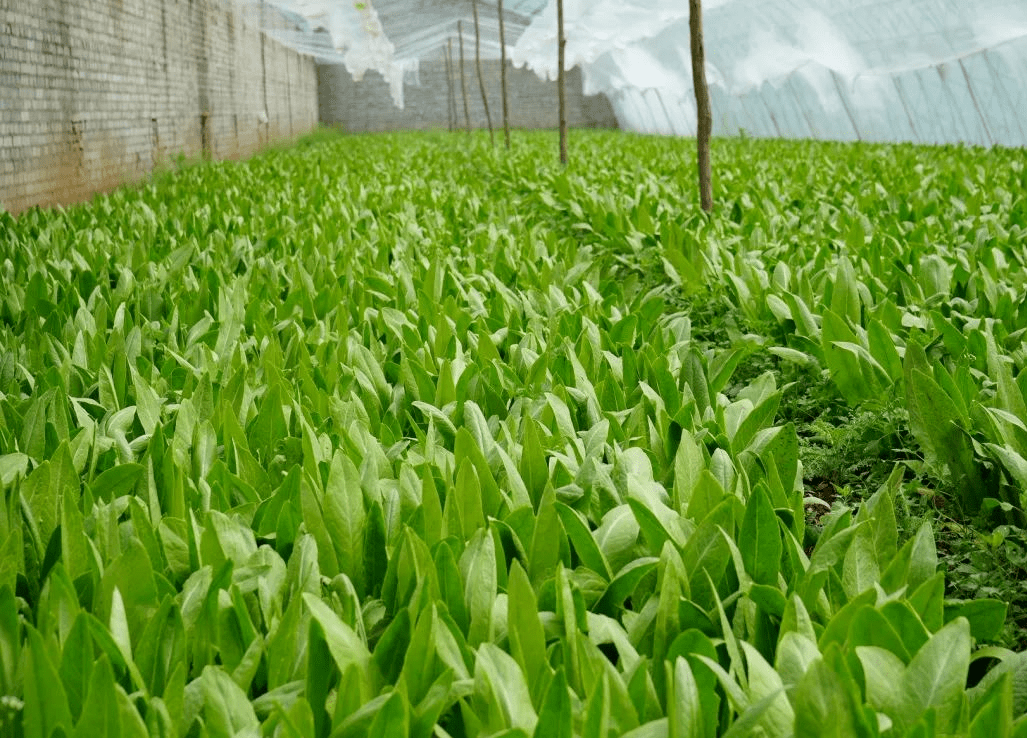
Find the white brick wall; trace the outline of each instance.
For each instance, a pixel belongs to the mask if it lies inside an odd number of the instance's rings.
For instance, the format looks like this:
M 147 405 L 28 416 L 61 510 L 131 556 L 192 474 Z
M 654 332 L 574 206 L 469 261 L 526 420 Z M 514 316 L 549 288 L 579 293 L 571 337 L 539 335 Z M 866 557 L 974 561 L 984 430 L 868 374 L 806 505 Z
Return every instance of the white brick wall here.
M 203 113 L 207 113 L 207 154 L 219 158 L 246 156 L 272 140 L 305 134 L 318 124 L 315 63 L 270 39 L 216 0 L 0 0 L 0 209 L 17 212 L 31 206 L 75 202 L 96 192 L 141 178 L 163 160 L 182 154 L 192 157 L 204 154 Z M 266 108 L 271 123 L 262 127 L 257 116 Z
M 417 85 L 404 85 L 404 109 L 394 107 L 388 84 L 377 72 L 369 72 L 360 83 L 354 81 L 343 65 L 321 65 L 318 69 L 320 114 L 322 123 L 352 131 L 379 131 L 403 129 L 444 129 L 450 124 L 449 102 L 451 93 L 456 96 L 457 128 L 464 128 L 465 122 L 458 63 L 452 71 L 453 80 L 448 79 L 445 62 L 429 61 L 420 64 Z M 515 68 L 508 63 L 508 86 L 511 127 L 529 129 L 558 127 L 558 92 L 556 82 L 542 80 L 529 70 Z M 572 127 L 617 127 L 617 121 L 610 103 L 604 95 L 584 96 L 581 69 L 576 67 L 567 75 L 567 124 Z M 497 130 L 502 129 L 501 63 L 489 60 L 482 63 L 493 126 Z M 487 123 L 473 57 L 465 66 L 471 126 L 484 129 Z

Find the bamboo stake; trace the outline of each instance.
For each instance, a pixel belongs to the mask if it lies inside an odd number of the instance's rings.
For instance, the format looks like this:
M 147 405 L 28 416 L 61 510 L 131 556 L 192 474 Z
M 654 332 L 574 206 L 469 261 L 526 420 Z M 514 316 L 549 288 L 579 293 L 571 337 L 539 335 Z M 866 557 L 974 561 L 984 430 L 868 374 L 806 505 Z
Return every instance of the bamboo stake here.
M 702 209 L 706 212 L 712 211 L 713 205 L 710 141 L 712 133 L 712 115 L 710 97 L 705 71 L 705 54 L 703 32 L 701 0 L 690 0 L 690 24 L 693 80 L 695 91 L 697 111 L 697 159 L 701 204 Z
M 445 55 L 445 65 L 447 81 L 447 112 L 449 131 L 452 132 L 456 126 L 455 101 L 453 86 L 452 51 L 452 40 L 448 39 L 447 47 Z
M 484 79 L 481 66 L 480 47 L 480 30 L 477 0 L 472 0 L 472 5 L 475 28 L 475 51 L 476 67 L 479 84 L 491 142 L 494 147 L 495 142 L 494 134 Z
M 564 32 L 564 19 L 563 0 L 557 0 L 558 22 L 558 79 L 559 113 L 560 157 L 561 164 L 566 166 L 568 162 L 566 106 L 565 75 L 564 69 L 566 40 Z
M 505 32 L 503 6 L 503 0 L 498 0 L 498 15 L 500 39 L 501 51 L 501 77 L 503 112 L 503 122 L 506 148 L 509 150 L 511 146 L 509 115 L 508 92 L 507 81 Z
M 460 76 L 462 93 L 465 116 L 466 129 L 469 136 L 471 133 L 471 123 L 470 119 L 468 95 L 464 70 L 464 52 L 462 32 L 462 21 L 458 21 L 459 50 L 460 70 Z

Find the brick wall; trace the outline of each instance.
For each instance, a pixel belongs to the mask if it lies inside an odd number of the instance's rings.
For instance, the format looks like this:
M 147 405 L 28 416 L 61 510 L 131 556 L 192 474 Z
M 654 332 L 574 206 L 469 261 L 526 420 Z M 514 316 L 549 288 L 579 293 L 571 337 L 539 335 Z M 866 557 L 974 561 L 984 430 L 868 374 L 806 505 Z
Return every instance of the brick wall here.
M 297 54 L 267 37 L 221 0 L 0 0 L 0 209 L 17 212 L 31 206 L 70 203 L 115 186 L 140 179 L 162 162 L 178 155 L 224 158 L 248 155 L 271 141 L 303 134 L 317 126 L 316 68 L 312 58 Z
M 447 128 L 450 122 L 450 88 L 456 99 L 457 123 L 462 128 L 465 119 L 458 60 L 449 76 L 444 61 L 421 62 L 415 85 L 410 79 L 404 87 L 404 106 L 403 110 L 395 108 L 386 81 L 377 72 L 368 72 L 361 82 L 354 82 L 343 65 L 319 65 L 317 69 L 321 123 L 354 132 L 417 129 Z M 508 83 L 511 126 L 517 128 L 556 128 L 558 123 L 557 83 L 541 80 L 533 72 L 508 65 Z M 567 74 L 567 116 L 570 127 L 618 127 L 614 112 L 605 96 L 583 96 L 580 69 L 576 68 Z M 493 125 L 499 131 L 502 126 L 502 107 L 500 61 L 481 62 Z M 464 68 L 472 127 L 485 128 L 487 123 L 475 66 L 472 59 Z

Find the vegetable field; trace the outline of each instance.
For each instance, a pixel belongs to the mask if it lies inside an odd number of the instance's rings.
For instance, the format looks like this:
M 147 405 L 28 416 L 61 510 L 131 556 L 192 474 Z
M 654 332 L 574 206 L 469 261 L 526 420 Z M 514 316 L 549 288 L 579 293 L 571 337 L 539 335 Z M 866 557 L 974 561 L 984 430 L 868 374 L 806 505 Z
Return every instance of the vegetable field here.
M 240 164 L 197 165 L 77 208 L 0 218 L 0 735 L 166 737 L 514 736 L 672 738 L 727 736 L 1027 736 L 1027 370 L 1027 179 L 1022 152 L 743 141 L 714 142 L 716 211 L 702 214 L 694 184 L 694 142 L 585 132 L 574 137 L 570 169 L 552 165 L 553 134 L 516 135 L 512 154 L 442 133 L 320 138 Z

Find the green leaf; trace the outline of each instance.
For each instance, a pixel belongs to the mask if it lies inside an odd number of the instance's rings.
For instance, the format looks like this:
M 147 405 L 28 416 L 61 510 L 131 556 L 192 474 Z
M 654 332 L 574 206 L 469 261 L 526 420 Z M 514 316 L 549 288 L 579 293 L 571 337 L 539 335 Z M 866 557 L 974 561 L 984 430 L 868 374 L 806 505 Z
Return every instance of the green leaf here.
M 277 382 L 273 382 L 259 405 L 258 413 L 249 426 L 247 433 L 248 442 L 251 450 L 265 460 L 272 459 L 277 443 L 288 436 L 283 409 L 284 405 L 282 395 L 281 385 Z
M 719 504 L 725 499 L 727 492 L 715 476 L 711 473 L 710 469 L 704 469 L 700 474 L 684 516 L 693 520 L 704 520 L 712 511 Z
M 547 486 L 538 507 L 537 517 L 529 553 L 528 570 L 532 581 L 537 587 L 543 581 L 551 576 L 560 560 L 561 554 L 563 530 L 556 508 L 556 497 L 551 484 Z
M 780 676 L 762 656 L 755 647 L 742 640 L 740 645 L 745 655 L 747 667 L 748 695 L 753 707 L 769 699 L 771 704 L 766 705 L 765 710 L 760 718 L 760 724 L 769 734 L 783 734 L 791 730 L 795 719 L 795 715 L 784 690 L 784 684 Z
M 470 615 L 467 608 L 467 589 L 451 547 L 445 543 L 437 547 L 434 562 L 438 578 L 438 584 L 441 600 L 446 606 L 450 615 L 464 633 L 470 628 Z M 414 565 L 415 571 L 405 571 L 401 572 L 405 579 L 409 578 L 415 580 L 419 579 Z M 406 587 L 418 587 L 419 581 L 409 581 Z M 403 556 L 398 559 L 401 569 L 406 560 Z
M 483 529 L 479 529 L 465 551 L 460 561 L 464 587 L 464 596 L 470 620 L 468 635 L 468 641 L 472 648 L 492 639 L 494 606 L 498 590 L 496 553 L 494 539 Z
M 536 598 L 527 575 L 517 560 L 511 564 L 508 583 L 508 629 L 510 641 L 510 652 L 520 665 L 531 684 L 540 684 L 548 669 L 546 654 L 546 639 L 542 624 L 539 618 Z
M 409 710 L 402 692 L 394 691 L 388 698 L 378 711 L 367 733 L 370 736 L 404 736 L 409 735 Z
M 709 364 L 709 387 L 712 398 L 725 389 L 735 371 L 746 356 L 747 350 L 740 348 L 715 353 Z
M 351 460 L 341 451 L 337 451 L 332 459 L 324 496 L 324 524 L 334 548 L 340 571 L 349 577 L 358 593 L 362 595 L 366 584 L 364 561 L 364 530 L 366 518 L 363 495 L 361 490 L 359 473 Z
M 163 694 L 168 680 L 176 664 L 185 660 L 185 631 L 180 612 L 174 600 L 169 596 L 165 596 L 158 610 L 146 625 L 135 652 L 135 659 L 140 672 L 150 690 L 155 694 Z
M 584 722 L 582 730 L 583 735 L 594 736 L 598 738 L 608 738 L 611 728 L 612 719 L 611 710 L 611 701 L 610 678 L 607 673 L 603 672 L 600 678 L 594 685 L 586 703 Z
M 881 605 L 881 612 L 901 638 L 907 653 L 911 654 L 916 653 L 929 638 L 930 634 L 918 615 L 907 602 L 894 600 Z
M 918 441 L 924 447 L 926 460 L 937 469 L 947 468 L 959 485 L 962 502 L 970 513 L 979 508 L 983 495 L 978 471 L 974 461 L 972 448 L 962 426 L 962 422 L 954 403 L 934 379 L 921 370 L 914 368 L 907 373 L 907 405 L 910 415 L 910 427 Z
M 1027 418 L 1027 404 L 1022 393 L 1013 378 L 1012 371 L 1007 357 L 1000 354 L 996 345 L 995 338 L 990 330 L 985 332 L 987 351 L 987 363 L 990 376 L 996 382 L 999 407 L 1018 418 Z
M 953 730 L 957 719 L 970 661 L 971 642 L 970 627 L 967 620 L 959 618 L 938 631 L 915 655 L 906 670 L 904 678 L 900 684 L 896 716 L 904 725 L 911 725 L 930 707 L 937 711 L 938 724 L 944 732 Z
M 880 581 L 880 572 L 878 564 L 878 552 L 873 539 L 873 530 L 869 527 L 863 527 L 852 539 L 844 555 L 842 575 L 842 581 L 845 593 L 850 598 L 854 598 L 871 588 Z
M 92 671 L 92 665 L 97 660 L 89 630 L 89 624 L 85 613 L 78 613 L 65 640 L 64 649 L 61 654 L 61 680 L 68 695 L 68 703 L 73 717 L 77 718 L 81 714 Z
M 1027 489 L 1027 460 L 1015 450 L 1004 445 L 989 443 L 984 443 L 984 448 L 988 450 L 994 458 L 998 460 L 1021 489 Z
M 753 490 L 746 505 L 739 541 L 739 547 L 746 570 L 756 583 L 767 585 L 776 585 L 783 547 L 776 515 L 763 485 L 757 485 Z
M 833 736 L 840 738 L 869 738 L 876 735 L 860 706 L 858 688 L 843 675 L 838 674 L 824 659 L 818 659 L 811 664 L 801 682 L 796 686 L 792 699 L 795 717 L 795 738 L 823 738 Z
M 595 607 L 595 611 L 611 615 L 616 615 L 616 611 L 623 607 L 625 599 L 632 594 L 644 578 L 656 569 L 659 559 L 651 556 L 634 560 L 618 572 L 602 595 L 600 600 Z
M 648 722 L 624 734 L 621 738 L 668 738 L 669 734 L 669 723 L 667 718 L 660 719 Z
M 540 431 L 537 422 L 530 418 L 525 418 L 523 422 L 522 447 L 518 470 L 523 481 L 528 491 L 534 508 L 538 511 L 549 476 L 549 471 L 541 441 Z
M 565 531 L 582 563 L 608 581 L 612 578 L 612 574 L 602 552 L 597 545 L 586 520 L 579 512 L 561 502 L 557 501 L 555 507 Z
M 60 506 L 60 533 L 62 560 L 69 576 L 74 580 L 80 576 L 93 571 L 90 543 L 85 530 L 85 522 L 80 507 L 81 494 L 77 484 L 65 484 Z
M 381 505 L 377 500 L 370 507 L 364 532 L 363 551 L 367 593 L 370 597 L 379 595 L 387 572 L 388 557 L 386 525 Z
M 248 697 L 224 670 L 215 666 L 206 666 L 199 679 L 200 687 L 204 702 L 204 711 L 205 723 L 211 738 L 257 738 L 260 734 L 260 725 Z
M 65 735 L 71 735 L 72 719 L 65 690 L 63 688 L 59 675 L 41 635 L 31 625 L 26 625 L 27 643 L 25 649 L 25 659 L 22 674 L 25 706 L 24 713 L 24 731 L 26 738 L 51 736 L 56 730 L 63 729 Z
M 152 435 L 159 424 L 161 419 L 161 409 L 162 403 L 159 396 L 134 367 L 130 367 L 131 376 L 136 406 L 136 414 L 146 434 Z
M 365 643 L 351 627 L 346 624 L 320 599 L 309 593 L 303 593 L 303 600 L 314 620 L 320 628 L 332 658 L 339 670 L 343 672 L 351 666 L 355 666 L 362 674 L 367 675 L 372 657 Z
M 143 466 L 133 463 L 115 465 L 94 480 L 90 486 L 96 497 L 108 502 L 124 495 L 131 494 L 146 471 Z
M 759 431 L 767 429 L 773 424 L 781 399 L 781 394 L 778 390 L 761 400 L 741 421 L 733 433 L 728 432 L 732 450 L 737 454 L 747 447 Z
M 673 685 L 668 702 L 668 722 L 670 738 L 697 738 L 703 735 L 702 707 L 698 686 L 688 662 L 685 658 L 679 657 L 672 663 L 665 664 L 668 671 L 668 681 Z
M 58 523 L 59 517 L 58 497 L 55 493 L 55 485 L 51 483 L 52 471 L 51 461 L 46 461 L 41 464 L 21 483 L 20 488 L 25 512 L 28 540 L 34 540 L 38 558 L 42 559 L 50 538 Z
M 534 733 L 534 738 L 571 738 L 573 734 L 572 712 L 568 684 L 563 668 L 557 670 L 550 682 L 545 698 L 538 716 L 538 721 Z
M 75 738 L 92 738 L 96 736 L 106 736 L 117 737 L 122 735 L 122 728 L 114 676 L 110 663 L 105 656 L 101 656 L 91 670 L 88 692 L 83 703 L 83 709 L 74 731 Z
M 689 574 L 689 590 L 693 601 L 705 603 L 713 600 L 711 582 L 716 585 L 724 574 L 730 559 L 722 530 L 729 535 L 734 529 L 734 498 L 726 498 L 712 510 L 689 538 L 681 554 L 685 569 Z
M 400 681 L 405 687 L 409 700 L 416 704 L 425 698 L 432 686 L 432 678 L 436 675 L 433 667 L 434 651 L 433 638 L 436 618 L 435 605 L 422 610 L 411 632 L 409 610 L 407 616 L 398 616 L 399 626 L 394 622 L 375 648 L 374 657 L 384 678 L 393 683 Z M 397 680 L 394 676 L 399 665 L 397 661 L 403 664 Z
M 944 623 L 943 614 L 945 583 L 945 577 L 943 572 L 939 572 L 918 587 L 909 597 L 908 601 L 910 605 L 919 615 L 925 626 L 931 631 L 935 631 L 941 628 Z
M 914 538 L 910 556 L 910 566 L 907 578 L 907 585 L 912 592 L 929 579 L 934 576 L 938 566 L 938 559 L 933 529 L 929 521 L 925 521 L 918 530 Z
M 628 504 L 648 545 L 648 550 L 653 553 L 659 552 L 668 541 L 673 541 L 674 545 L 681 546 L 684 542 L 684 537 L 681 532 L 676 513 L 657 500 L 644 501 L 632 495 L 628 500 Z
M 889 620 L 877 609 L 870 604 L 857 609 L 850 622 L 846 644 L 849 648 L 861 646 L 875 646 L 883 648 L 897 656 L 904 664 L 909 661 L 910 655 L 901 636 Z
M 24 477 L 28 472 L 29 464 L 31 460 L 27 454 L 16 452 L 0 455 L 0 487 L 6 487 L 12 484 L 14 480 L 20 477 Z
M 688 508 L 694 491 L 699 482 L 700 476 L 705 467 L 702 455 L 698 445 L 689 432 L 683 432 L 674 459 L 674 481 L 673 485 L 674 507 L 680 513 L 684 514 Z
M 494 730 L 505 728 L 518 728 L 533 734 L 539 719 L 533 708 L 528 686 L 523 673 L 517 663 L 507 654 L 491 643 L 485 643 L 480 647 L 475 665 L 475 690 L 485 702 L 488 716 L 486 724 Z
M 46 457 L 46 448 L 45 433 L 47 408 L 51 400 L 53 390 L 41 396 L 34 397 L 30 403 L 24 419 L 20 444 L 21 450 L 30 457 L 40 463 Z
M 1004 658 L 987 673 L 977 686 L 967 692 L 975 699 L 975 709 L 981 694 L 990 689 L 999 680 L 1008 674 L 1012 685 L 1013 715 L 1021 715 L 1027 712 L 1027 652 L 1015 653 Z M 980 650 L 977 655 L 981 654 Z
M 994 736 L 1004 736 L 1012 734 L 1012 718 L 1014 714 L 1012 679 L 1005 674 L 989 686 L 986 693 L 975 706 L 976 715 L 972 719 L 969 732 L 970 738 L 994 738 Z
M 629 505 L 620 504 L 606 512 L 593 535 L 597 545 L 611 568 L 614 573 L 636 559 L 636 545 L 640 532 L 640 527 Z
M 813 662 L 819 659 L 821 655 L 816 642 L 806 635 L 793 631 L 788 631 L 782 636 L 777 648 L 775 667 L 780 675 L 784 686 L 790 688 L 800 683 Z
M 484 528 L 485 522 L 481 490 L 473 464 L 466 457 L 461 463 L 457 472 L 456 484 L 447 497 L 447 502 L 446 506 L 451 516 L 455 513 L 458 526 L 451 526 L 450 534 L 456 533 L 462 539 L 469 539 L 478 531 Z
M 481 492 L 481 507 L 485 516 L 490 517 L 498 517 L 504 496 L 498 487 L 484 455 L 477 442 L 469 430 L 465 427 L 461 427 L 457 432 L 454 451 L 454 455 L 458 470 L 462 470 L 463 461 L 470 461 L 474 468 L 475 478 Z
M 279 724 L 283 738 L 307 738 L 315 734 L 314 720 L 310 705 L 304 697 L 298 697 L 285 712 L 279 711 L 280 720 Z
M 821 342 L 823 353 L 831 378 L 849 405 L 854 407 L 878 392 L 880 388 L 875 385 L 875 376 L 865 371 L 858 348 L 859 344 L 858 339 L 842 317 L 831 309 L 824 312 Z
M 846 255 L 839 257 L 834 277 L 830 311 L 849 320 L 853 325 L 859 325 L 861 321 L 861 308 L 856 276 L 852 263 Z M 858 242 L 863 239 L 855 238 L 855 247 L 860 250 L 863 244 Z
M 856 652 L 863 669 L 865 679 L 867 704 L 878 710 L 895 716 L 900 709 L 897 687 L 902 683 L 905 676 L 906 667 L 901 658 L 889 649 L 876 646 L 857 646 Z
M 882 366 L 888 377 L 893 383 L 901 380 L 904 376 L 902 361 L 895 343 L 893 334 L 877 318 L 871 318 L 868 323 L 868 331 L 869 351 L 874 360 Z

